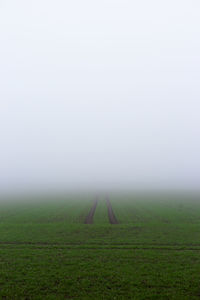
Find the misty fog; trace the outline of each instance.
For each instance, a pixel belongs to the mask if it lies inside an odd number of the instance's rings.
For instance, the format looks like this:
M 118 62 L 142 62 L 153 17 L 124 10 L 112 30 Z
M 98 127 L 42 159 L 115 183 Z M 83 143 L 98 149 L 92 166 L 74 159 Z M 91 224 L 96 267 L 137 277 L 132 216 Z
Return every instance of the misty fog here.
M 0 191 L 41 190 L 54 190 L 83 188 L 146 189 L 198 189 L 200 174 L 200 101 L 200 34 L 199 1 L 186 1 L 172 0 L 165 2 L 154 0 L 150 1 L 108 0 L 104 1 L 24 0 L 1 0 L 0 6 Z

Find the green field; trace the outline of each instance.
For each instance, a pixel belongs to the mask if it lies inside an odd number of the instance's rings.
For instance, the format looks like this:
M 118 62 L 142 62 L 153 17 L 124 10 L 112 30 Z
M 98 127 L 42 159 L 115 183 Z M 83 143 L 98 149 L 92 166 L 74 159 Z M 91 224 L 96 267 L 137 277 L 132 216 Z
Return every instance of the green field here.
M 67 196 L 36 199 L 27 199 L 11 201 L 2 199 L 0 203 L 0 299 L 200 299 L 200 197 L 192 195 L 152 195 L 114 194 L 109 195 L 113 210 L 119 222 L 116 226 L 109 224 L 105 197 L 101 194 L 94 217 L 94 224 L 84 225 L 84 220 L 93 204 L 94 196 L 90 194 L 78 195 L 73 194 Z

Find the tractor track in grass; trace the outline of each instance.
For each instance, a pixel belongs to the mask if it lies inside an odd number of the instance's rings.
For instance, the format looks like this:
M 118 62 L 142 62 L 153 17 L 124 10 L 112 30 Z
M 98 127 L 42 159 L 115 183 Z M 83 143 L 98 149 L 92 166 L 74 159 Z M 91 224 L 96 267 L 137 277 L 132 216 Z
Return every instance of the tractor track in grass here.
M 93 220 L 96 209 L 98 203 L 98 199 L 97 197 L 94 201 L 94 203 L 89 213 L 86 217 L 84 223 L 85 224 L 93 224 Z
M 76 250 L 80 249 L 87 250 L 98 250 L 96 249 L 105 250 L 127 250 L 131 251 L 134 250 L 141 251 L 139 250 L 145 251 L 152 250 L 157 251 L 155 250 L 164 251 L 200 251 L 200 245 L 196 246 L 195 245 L 192 247 L 188 245 L 167 245 L 163 246 L 159 244 L 157 245 L 152 245 L 150 244 L 145 246 L 140 244 L 132 244 L 122 247 L 122 245 L 121 244 L 117 244 L 113 245 L 107 244 L 101 245 L 103 244 L 95 244 L 91 246 L 90 244 L 86 245 L 84 245 L 80 243 L 58 243 L 52 242 L 54 243 L 48 242 L 0 242 L 0 248 L 5 249 L 7 245 L 9 250 L 11 246 L 14 246 L 20 247 L 29 246 L 34 248 L 32 249 L 52 249 L 53 246 L 57 249 L 72 249 Z
M 108 197 L 107 196 L 106 200 L 108 212 L 108 216 L 110 224 L 119 224 L 119 223 L 113 211 L 112 206 Z

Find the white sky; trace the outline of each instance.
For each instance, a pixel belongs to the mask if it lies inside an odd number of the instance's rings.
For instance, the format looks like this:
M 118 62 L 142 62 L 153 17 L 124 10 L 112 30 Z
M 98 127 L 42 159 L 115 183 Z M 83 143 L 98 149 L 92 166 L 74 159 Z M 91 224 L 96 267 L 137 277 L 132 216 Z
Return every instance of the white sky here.
M 76 0 L 71 1 L 57 0 L 0 0 L 0 190 L 43 189 L 81 187 L 163 188 L 197 188 L 199 184 L 200 170 L 200 2 L 196 0 L 173 0 L 166 1 L 150 0 L 106 0 L 102 1 Z

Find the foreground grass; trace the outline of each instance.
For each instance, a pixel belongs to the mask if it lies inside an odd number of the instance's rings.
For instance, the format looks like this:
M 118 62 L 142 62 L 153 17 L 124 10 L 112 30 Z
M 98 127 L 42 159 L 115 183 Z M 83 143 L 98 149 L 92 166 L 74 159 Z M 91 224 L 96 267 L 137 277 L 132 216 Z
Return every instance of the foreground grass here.
M 200 281 L 199 277 L 200 269 L 200 203 L 198 198 L 185 199 L 181 197 L 162 199 L 147 199 L 124 195 L 111 197 L 111 202 L 116 215 L 120 221 L 119 225 L 109 225 L 104 201 L 97 207 L 95 223 L 91 225 L 84 225 L 83 221 L 92 204 L 92 197 L 86 197 L 84 202 L 78 197 L 66 199 L 60 199 L 55 202 L 49 201 L 40 201 L 36 203 L 1 204 L 0 221 L 0 299 L 7 299 L 146 299 L 200 299 Z
M 157 250 L 125 249 L 88 249 L 60 247 L 34 246 L 12 246 L 8 247 L 2 247 L 0 252 L 1 258 L 1 278 L 0 282 L 1 288 L 0 294 L 1 298 L 10 299 L 65 299 L 69 298 L 76 299 L 199 299 L 199 285 L 200 259 L 199 250 L 169 250 L 163 249 Z

